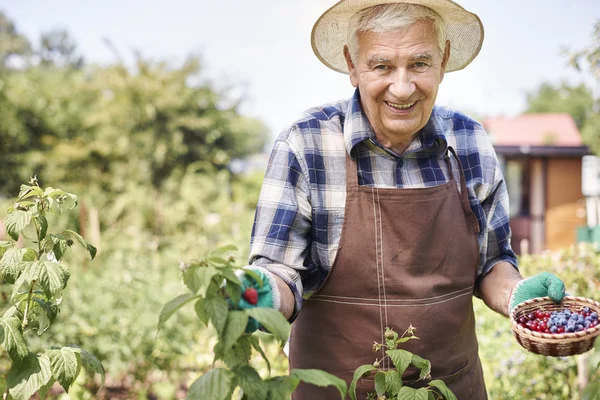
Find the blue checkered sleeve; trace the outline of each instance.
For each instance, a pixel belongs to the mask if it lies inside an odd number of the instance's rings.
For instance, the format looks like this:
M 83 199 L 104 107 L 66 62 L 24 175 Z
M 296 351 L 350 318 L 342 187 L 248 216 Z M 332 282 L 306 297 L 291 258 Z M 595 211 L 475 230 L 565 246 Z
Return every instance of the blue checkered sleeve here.
M 292 321 L 296 316 L 301 306 L 303 289 L 299 271 L 304 270 L 304 263 L 309 245 L 309 235 L 311 231 L 311 211 L 309 195 L 308 182 L 299 160 L 282 135 L 275 143 L 266 171 L 258 202 L 252 233 L 249 263 L 254 266 L 263 267 L 276 275 L 286 282 L 295 297 L 295 308 Z

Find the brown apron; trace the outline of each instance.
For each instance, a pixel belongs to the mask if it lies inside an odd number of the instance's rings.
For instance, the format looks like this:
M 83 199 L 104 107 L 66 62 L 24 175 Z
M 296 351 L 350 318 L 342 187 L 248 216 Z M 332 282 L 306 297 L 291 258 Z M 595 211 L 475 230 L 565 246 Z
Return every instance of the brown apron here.
M 384 343 L 384 329 L 389 326 L 401 335 L 412 323 L 420 340 L 412 340 L 399 346 L 432 362 L 431 379 L 442 379 L 454 392 L 459 400 L 480 400 L 488 399 L 479 358 L 472 301 L 477 270 L 479 249 L 477 238 L 478 222 L 470 208 L 463 170 L 454 151 L 450 149 L 459 166 L 461 190 L 459 194 L 448 155 L 446 161 L 451 177 L 450 182 L 436 187 L 400 189 L 358 186 L 356 162 L 346 155 L 347 194 L 342 235 L 335 261 L 321 289 L 306 301 L 292 327 L 290 346 L 290 368 L 313 368 L 325 370 L 344 379 L 350 385 L 355 369 L 364 364 L 370 364 L 384 356 L 384 350 L 373 353 L 373 341 Z M 339 393 L 333 387 L 323 388 L 301 383 L 293 395 L 294 400 L 339 399 Z M 357 384 L 357 399 L 365 399 L 368 392 L 375 392 L 372 375 Z M 404 384 L 415 387 L 426 386 L 427 381 L 418 381 L 418 371 L 412 370 L 403 377 Z M 388 360 L 379 367 L 394 368 Z

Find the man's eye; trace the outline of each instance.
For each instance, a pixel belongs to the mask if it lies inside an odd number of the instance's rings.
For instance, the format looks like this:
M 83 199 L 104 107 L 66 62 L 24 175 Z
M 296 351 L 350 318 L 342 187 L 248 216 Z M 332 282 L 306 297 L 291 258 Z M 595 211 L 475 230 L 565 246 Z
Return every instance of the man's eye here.
M 424 71 L 428 69 L 430 65 L 425 62 L 415 62 L 414 64 L 414 68 L 418 71 Z
M 381 71 L 389 69 L 387 65 L 376 65 L 375 68 L 377 70 L 381 70 Z

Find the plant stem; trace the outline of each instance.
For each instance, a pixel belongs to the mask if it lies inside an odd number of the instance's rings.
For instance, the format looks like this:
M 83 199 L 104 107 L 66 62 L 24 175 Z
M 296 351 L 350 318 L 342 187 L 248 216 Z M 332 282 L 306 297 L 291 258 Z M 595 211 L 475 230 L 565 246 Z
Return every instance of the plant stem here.
M 23 318 L 22 327 L 24 330 L 27 325 L 28 321 L 28 314 L 29 312 L 32 295 L 33 289 L 35 285 L 36 281 L 37 280 L 33 280 L 31 283 L 29 290 Z
M 5 391 L 3 394 L 3 400 L 7 400 L 8 399 L 9 391 L 8 384 Z

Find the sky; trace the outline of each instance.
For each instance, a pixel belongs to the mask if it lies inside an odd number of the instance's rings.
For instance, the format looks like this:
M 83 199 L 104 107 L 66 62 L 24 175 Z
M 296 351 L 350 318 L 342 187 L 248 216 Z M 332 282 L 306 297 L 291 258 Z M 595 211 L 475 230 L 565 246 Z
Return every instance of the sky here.
M 181 63 L 190 54 L 198 54 L 203 61 L 206 77 L 212 79 L 220 88 L 233 87 L 233 95 L 244 97 L 242 112 L 259 118 L 267 124 L 273 137 L 291 123 L 305 110 L 311 107 L 349 97 L 354 93 L 348 76 L 333 71 L 321 64 L 311 51 L 310 32 L 315 21 L 336 0 L 194 0 L 105 0 L 101 1 L 67 0 L 0 0 L 0 7 L 16 24 L 18 30 L 36 43 L 40 33 L 56 28 L 67 29 L 74 37 L 81 52 L 88 62 L 111 63 L 117 58 L 104 42 L 109 39 L 125 59 L 133 59 L 134 50 L 153 59 Z M 585 80 L 600 96 L 600 87 L 595 82 L 568 66 L 560 48 L 580 49 L 591 44 L 593 24 L 600 19 L 600 0 L 457 0 L 464 8 L 479 15 L 485 30 L 485 40 L 479 56 L 464 70 L 446 74 L 436 102 L 478 116 L 516 115 L 524 110 L 526 95 L 544 81 L 557 83 L 564 79 L 574 84 Z

